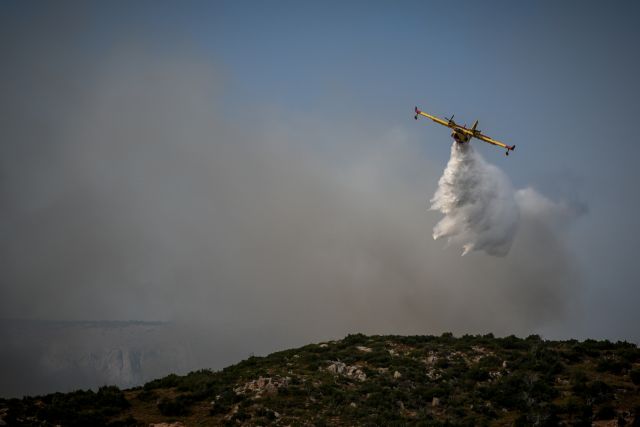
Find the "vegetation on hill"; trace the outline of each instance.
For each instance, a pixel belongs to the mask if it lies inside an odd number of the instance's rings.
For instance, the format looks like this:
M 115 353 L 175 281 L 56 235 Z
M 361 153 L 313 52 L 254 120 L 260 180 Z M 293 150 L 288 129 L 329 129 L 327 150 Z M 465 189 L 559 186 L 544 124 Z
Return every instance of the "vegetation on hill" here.
M 0 401 L 0 416 L 8 425 L 69 426 L 133 426 L 164 422 L 181 422 L 184 426 L 201 425 L 256 426 L 277 425 L 352 426 L 537 425 L 544 426 L 567 425 L 640 425 L 640 351 L 636 345 L 624 342 L 594 341 L 546 341 L 537 336 L 496 338 L 492 335 L 455 337 L 451 334 L 436 336 L 368 336 L 357 334 L 342 339 L 274 353 L 265 357 L 253 357 L 217 372 L 202 370 L 182 376 L 170 375 L 133 389 L 121 391 L 115 387 L 102 387 L 97 392 L 83 391 Z

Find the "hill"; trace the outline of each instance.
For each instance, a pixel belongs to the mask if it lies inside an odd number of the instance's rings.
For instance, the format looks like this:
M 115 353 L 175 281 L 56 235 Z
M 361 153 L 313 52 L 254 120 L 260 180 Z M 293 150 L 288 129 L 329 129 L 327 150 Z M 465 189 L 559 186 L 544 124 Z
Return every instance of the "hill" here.
M 492 335 L 455 337 L 448 333 L 438 336 L 368 336 L 357 334 L 342 339 L 274 353 L 265 357 L 253 357 L 217 372 L 202 370 L 182 376 L 172 375 L 146 383 L 143 387 L 121 390 L 114 386 L 101 388 L 97 391 L 79 391 L 18 399 L 0 400 L 0 416 L 8 425 L 69 426 L 134 426 L 165 422 L 188 426 L 211 425 L 251 426 L 268 425 L 309 425 L 320 426 L 343 425 L 371 426 L 388 425 L 640 425 L 640 351 L 634 343 L 590 340 L 548 341 L 537 336 L 496 338 Z

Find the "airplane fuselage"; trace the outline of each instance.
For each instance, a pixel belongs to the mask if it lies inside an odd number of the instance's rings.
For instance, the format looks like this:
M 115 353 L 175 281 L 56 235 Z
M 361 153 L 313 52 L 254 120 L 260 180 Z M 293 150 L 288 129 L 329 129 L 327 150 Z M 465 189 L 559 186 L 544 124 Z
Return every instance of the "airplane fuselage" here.
M 467 143 L 472 138 L 467 134 L 463 133 L 456 130 L 454 130 L 451 134 L 451 136 L 456 142 L 461 144 L 463 143 Z

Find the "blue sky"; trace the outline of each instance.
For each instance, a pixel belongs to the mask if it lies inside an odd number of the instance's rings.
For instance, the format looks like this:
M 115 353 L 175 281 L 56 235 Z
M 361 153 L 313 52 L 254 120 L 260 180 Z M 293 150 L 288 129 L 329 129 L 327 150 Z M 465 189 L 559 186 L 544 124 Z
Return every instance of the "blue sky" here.
M 631 156 L 603 156 L 603 147 L 633 149 L 626 130 L 636 114 L 638 60 L 635 24 L 638 8 L 633 2 L 621 2 L 614 7 L 592 2 L 569 3 L 543 2 L 513 4 L 509 2 L 327 2 L 194 2 L 181 7 L 171 2 L 98 5 L 92 14 L 96 41 L 121 43 L 118 26 L 135 27 L 141 39 L 156 49 L 184 45 L 211 55 L 211 59 L 222 69 L 230 89 L 228 103 L 235 107 L 275 105 L 284 109 L 324 114 L 341 108 L 366 112 L 373 123 L 403 124 L 415 103 L 438 115 L 452 114 L 471 123 L 477 117 L 488 132 L 517 144 L 527 159 L 516 166 L 504 163 L 504 168 L 517 167 L 514 182 L 525 184 L 548 175 L 549 169 L 575 169 L 588 176 L 596 158 L 615 169 L 615 175 L 624 174 L 627 167 L 616 167 Z M 600 176 L 610 188 L 624 176 Z M 433 147 L 442 158 L 448 157 L 448 147 Z M 332 104 L 337 97 L 342 105 Z

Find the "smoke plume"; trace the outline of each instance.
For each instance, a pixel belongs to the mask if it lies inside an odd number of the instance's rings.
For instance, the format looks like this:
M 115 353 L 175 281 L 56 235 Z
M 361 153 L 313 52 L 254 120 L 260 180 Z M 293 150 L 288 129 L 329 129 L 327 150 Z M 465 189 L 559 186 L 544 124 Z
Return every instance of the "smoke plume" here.
M 431 209 L 441 211 L 445 216 L 433 229 L 433 239 L 447 238 L 448 242 L 462 245 L 464 255 L 472 251 L 482 251 L 495 256 L 506 256 L 510 249 L 517 229 L 519 217 L 519 210 L 516 201 L 514 191 L 508 179 L 501 170 L 485 161 L 473 148 L 470 144 L 453 143 L 451 150 L 451 157 L 438 184 L 438 188 L 432 200 Z

